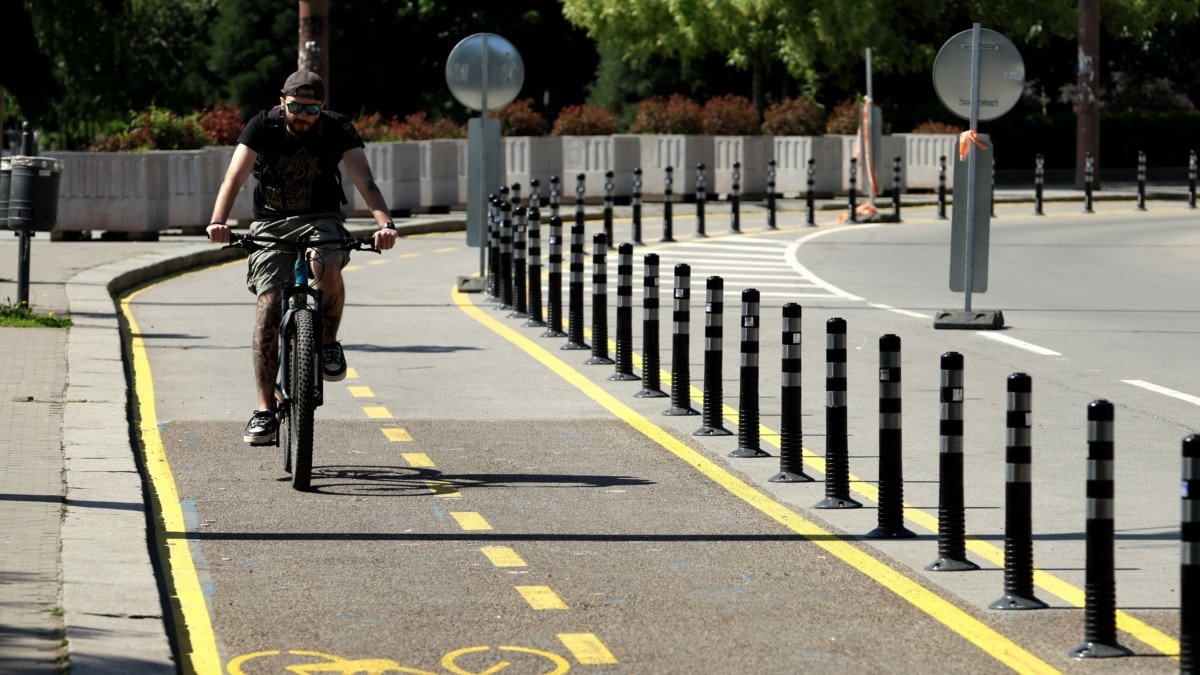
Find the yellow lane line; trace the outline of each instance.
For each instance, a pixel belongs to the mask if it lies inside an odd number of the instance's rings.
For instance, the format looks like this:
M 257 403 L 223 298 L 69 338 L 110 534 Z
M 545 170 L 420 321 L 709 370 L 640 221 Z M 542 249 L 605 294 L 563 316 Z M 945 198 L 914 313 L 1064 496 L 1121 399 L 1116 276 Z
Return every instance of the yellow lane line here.
M 381 407 L 364 407 L 363 410 L 369 418 L 376 419 L 390 419 L 393 417 L 386 407 L 379 406 Z
M 431 479 L 425 481 L 426 487 L 432 492 L 435 497 L 444 498 L 461 498 L 461 494 L 453 484 L 448 481 Z
M 459 247 L 447 247 L 445 248 L 434 249 L 434 253 L 447 253 L 454 252 L 460 250 Z
M 419 452 L 406 452 L 401 454 L 402 458 L 412 467 L 417 468 L 433 468 L 436 464 L 429 458 L 427 454 Z
M 618 662 L 616 658 L 599 639 L 596 635 L 589 633 L 561 633 L 556 636 L 567 650 L 571 652 L 577 661 L 583 665 L 596 665 L 617 664 Z
M 563 600 L 548 586 L 516 586 L 515 589 L 534 610 L 565 610 L 569 608 Z
M 369 386 L 347 386 L 347 389 L 351 396 L 357 398 L 373 398 L 374 396 L 373 392 Z
M 1011 640 L 915 581 L 813 523 L 757 489 L 743 482 L 717 464 L 647 419 L 532 340 L 484 312 L 473 304 L 469 296 L 452 288 L 452 300 L 465 312 L 530 355 L 652 441 L 671 452 L 716 483 L 789 529 L 807 538 L 882 585 L 963 637 L 997 660 L 1016 671 L 1024 673 L 1050 673 L 1058 671 Z
M 347 376 L 346 374 L 347 379 L 358 379 L 359 376 L 355 368 L 349 366 L 347 369 Z
M 222 667 L 209 612 L 186 536 L 187 530 L 177 489 L 159 431 L 152 374 L 144 342 L 130 307 L 131 301 L 147 287 L 123 296 L 120 302 L 121 313 L 128 326 L 135 392 L 138 429 L 146 468 L 155 497 L 151 508 L 157 507 L 160 518 L 154 518 L 158 547 L 166 549 L 165 571 L 176 602 L 176 634 L 187 663 L 184 667 L 185 672 L 202 673 L 221 673 Z
M 527 566 L 526 562 L 510 547 L 482 547 L 481 550 L 493 565 L 497 567 L 523 567 Z
M 380 430 L 388 440 L 394 442 L 411 442 L 413 439 L 407 430 L 403 428 L 384 428 Z
M 376 260 L 372 260 L 367 263 L 369 265 L 378 265 L 390 263 L 390 259 L 378 259 Z
M 492 527 L 481 514 L 474 512 L 451 512 L 451 516 L 456 520 L 462 530 L 469 531 L 479 531 L 492 530 Z

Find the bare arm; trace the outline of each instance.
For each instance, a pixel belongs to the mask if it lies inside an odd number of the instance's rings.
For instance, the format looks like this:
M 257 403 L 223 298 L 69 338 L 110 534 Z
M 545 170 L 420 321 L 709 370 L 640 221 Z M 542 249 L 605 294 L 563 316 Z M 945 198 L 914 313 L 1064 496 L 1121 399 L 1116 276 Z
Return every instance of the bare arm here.
M 385 228 L 384 225 L 391 222 L 391 217 L 385 200 L 373 177 L 366 155 L 362 148 L 355 147 L 345 152 L 343 158 L 347 172 L 372 213 L 380 228 L 375 235 L 375 247 L 381 250 L 388 250 L 395 244 L 395 230 Z
M 238 144 L 217 195 L 207 232 L 210 239 L 215 243 L 225 244 L 229 242 L 229 229 L 226 222 L 239 192 L 249 177 L 257 158 L 257 153 L 244 144 Z

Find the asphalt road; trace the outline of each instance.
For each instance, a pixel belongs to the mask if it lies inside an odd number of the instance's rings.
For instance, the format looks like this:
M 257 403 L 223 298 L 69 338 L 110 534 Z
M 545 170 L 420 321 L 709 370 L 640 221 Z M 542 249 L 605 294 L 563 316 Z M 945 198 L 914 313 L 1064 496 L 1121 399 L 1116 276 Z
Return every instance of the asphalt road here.
M 675 245 L 655 245 L 663 269 L 662 364 L 670 368 L 670 272 L 678 261 L 693 266 L 690 374 L 695 389 L 703 372 L 704 278 L 725 278 L 724 404 L 737 411 L 739 289 L 761 287 L 763 449 L 779 454 L 779 307 L 790 300 L 804 306 L 804 432 L 813 484 L 770 483 L 779 459 L 729 459 L 737 437 L 694 437 L 700 417 L 663 417 L 667 399 L 634 399 L 639 383 L 609 381 L 613 366 L 584 365 L 588 352 L 567 351 L 477 295 L 454 293 L 455 277 L 476 271 L 479 258 L 459 233 L 408 238 L 384 257 L 358 255 L 346 273 L 349 297 L 342 334 L 352 376 L 328 387 L 318 415 L 315 490 L 302 494 L 289 488 L 278 449 L 245 447 L 240 432 L 254 404 L 249 348 L 253 303 L 239 262 L 159 282 L 125 299 L 143 361 L 137 384 L 141 415 L 162 440 L 147 446 L 168 545 L 162 551 L 179 604 L 177 628 L 193 666 L 232 673 L 317 672 L 550 673 L 918 672 L 935 663 L 944 672 L 1173 672 L 1178 638 L 1178 442 L 1195 421 L 1197 389 L 1185 379 L 1195 359 L 1199 242 L 1188 211 L 1154 203 L 1150 213 L 1078 214 L 1077 204 L 1040 219 L 1004 211 L 992 224 L 991 288 L 974 305 L 1004 310 L 1013 344 L 969 331 L 934 331 L 929 317 L 963 301 L 948 290 L 948 226 L 913 208 L 902 225 L 765 230 L 755 216 L 742 219 L 747 236 L 693 239 L 677 214 Z M 1066 654 L 1084 641 L 1083 594 L 1087 403 L 1101 397 L 1117 405 L 1117 591 L 1121 643 L 1136 653 L 1132 658 L 1077 662 Z M 1034 527 L 1039 596 L 1051 609 L 1016 613 L 986 609 L 1003 591 L 1004 379 L 1014 371 L 1034 377 Z M 982 570 L 935 574 L 922 569 L 936 558 L 939 354 L 960 351 L 967 362 L 965 445 L 968 554 Z M 861 536 L 876 525 L 878 337 L 889 332 L 903 338 L 905 503 L 914 540 L 866 541 Z M 823 496 L 825 321 L 836 315 L 850 325 L 850 470 L 862 510 L 815 511 L 809 507 Z M 615 256 L 609 256 L 609 298 L 615 298 Z M 641 263 L 633 292 L 640 320 Z

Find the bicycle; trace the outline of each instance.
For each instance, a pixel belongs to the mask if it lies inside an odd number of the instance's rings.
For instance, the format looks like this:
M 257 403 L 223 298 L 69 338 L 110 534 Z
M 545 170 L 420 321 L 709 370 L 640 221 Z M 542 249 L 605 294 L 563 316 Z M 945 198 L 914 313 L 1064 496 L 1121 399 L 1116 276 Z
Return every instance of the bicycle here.
M 313 422 L 315 409 L 323 404 L 323 343 L 321 291 L 312 285 L 309 250 L 324 247 L 334 250 L 380 251 L 374 247 L 372 237 L 313 240 L 308 236 L 294 240 L 269 236 L 230 233 L 230 243 L 224 248 L 241 248 L 250 253 L 260 250 L 289 250 L 295 253 L 293 281 L 281 288 L 282 315 L 279 333 L 279 370 L 275 387 L 277 435 L 273 444 L 278 448 L 280 434 L 284 436 L 284 470 L 291 474 L 292 488 L 306 491 L 311 485 L 313 442 Z

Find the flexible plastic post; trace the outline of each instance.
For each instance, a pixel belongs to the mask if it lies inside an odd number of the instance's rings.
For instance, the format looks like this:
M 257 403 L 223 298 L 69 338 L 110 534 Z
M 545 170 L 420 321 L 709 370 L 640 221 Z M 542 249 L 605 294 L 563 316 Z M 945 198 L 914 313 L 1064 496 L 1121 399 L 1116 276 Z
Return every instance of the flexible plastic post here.
M 520 183 L 513 183 L 510 188 L 510 198 L 514 211 L 521 206 L 521 187 Z
M 1191 434 L 1184 438 L 1182 445 L 1182 494 L 1180 594 L 1180 672 L 1193 675 L 1200 672 L 1200 435 Z
M 814 505 L 814 508 L 829 509 L 860 508 L 862 504 L 850 497 L 849 480 L 847 402 L 847 370 L 846 323 L 844 319 L 835 317 L 826 321 L 826 415 L 825 498 Z
M 632 208 L 632 227 L 633 243 L 636 245 L 643 245 L 642 236 L 642 172 L 641 168 L 635 168 L 633 172 L 634 173 L 631 204 Z
M 805 222 L 806 226 L 815 226 L 815 160 L 811 157 L 807 162 L 807 179 L 805 201 Z
M 690 404 L 690 265 L 680 263 L 675 266 L 675 277 L 673 313 L 671 385 L 671 407 L 662 414 L 670 416 L 682 416 L 699 414 Z
M 550 216 L 551 220 L 560 217 L 560 201 L 561 197 L 560 180 L 558 176 L 551 176 L 550 181 L 549 203 L 550 207 Z
M 696 190 L 695 194 L 696 204 L 696 237 L 706 237 L 705 224 L 705 205 L 706 197 L 705 174 L 705 165 L 702 163 L 698 163 L 696 177 Z
M 848 221 L 852 223 L 857 223 L 856 183 L 857 179 L 857 158 L 851 157 L 849 167 L 849 180 L 848 203 L 849 212 Z
M 513 220 L 513 281 L 514 295 L 513 310 L 508 316 L 509 318 L 528 319 L 528 313 L 526 280 L 527 273 L 525 207 L 518 206 L 514 209 Z
M 1037 153 L 1035 160 L 1035 215 L 1044 215 L 1043 207 L 1044 191 L 1044 158 L 1042 153 Z
M 965 515 L 963 473 L 963 405 L 964 399 L 963 356 L 956 352 L 948 352 L 941 356 L 939 487 L 938 530 L 938 558 L 925 567 L 931 571 L 963 571 L 979 569 L 976 564 L 967 560 L 965 550 Z
M 776 194 L 775 190 L 776 182 L 776 160 L 772 159 L 768 161 L 767 178 L 767 229 L 772 230 L 777 230 L 776 205 Z
M 876 528 L 866 534 L 866 538 L 909 538 L 917 536 L 904 526 L 903 505 L 902 420 L 901 389 L 901 340 L 899 336 L 888 334 L 879 338 L 879 398 L 878 523 Z
M 591 357 L 584 362 L 588 365 L 610 365 L 615 362 L 608 356 L 607 289 L 607 243 L 604 233 L 596 233 L 593 238 L 592 311 L 592 338 Z
M 661 390 L 659 335 L 659 256 L 653 252 L 644 255 L 643 290 L 643 319 L 642 342 L 643 368 L 643 388 L 633 396 L 637 398 L 663 398 L 669 395 Z
M 585 185 L 586 175 L 583 173 L 578 173 L 575 191 L 575 225 L 583 225 L 585 221 Z
M 513 238 L 513 224 L 511 204 L 508 200 L 502 200 L 500 207 L 501 220 L 499 229 L 500 235 L 500 274 L 501 300 L 497 309 L 505 311 L 512 310 L 514 293 L 512 272 L 514 247 Z
M 498 302 L 500 298 L 499 267 L 499 253 L 500 247 L 499 240 L 499 199 L 497 195 L 491 194 L 488 201 L 488 250 L 487 254 L 488 280 L 487 284 L 488 302 Z
M 673 217 L 672 211 L 673 167 L 667 166 L 665 170 L 663 202 L 663 242 L 673 242 L 673 225 L 672 221 Z
M 546 323 L 543 317 L 543 309 L 541 279 L 541 254 L 540 211 L 537 206 L 532 205 L 536 202 L 536 181 L 534 181 L 534 190 L 531 194 L 527 220 L 528 260 L 528 282 L 527 286 L 528 302 L 528 320 L 521 326 L 526 327 L 545 327 Z
M 1146 153 L 1143 151 L 1139 151 L 1137 161 L 1137 198 L 1136 207 L 1138 211 L 1146 211 L 1146 172 L 1147 168 L 1146 159 Z
M 613 249 L 613 192 L 614 188 L 613 179 L 613 171 L 609 170 L 605 174 L 603 216 L 604 231 L 608 247 Z
M 702 417 L 702 426 L 693 434 L 699 436 L 723 436 L 733 434 L 722 424 L 723 398 L 723 279 L 718 276 L 710 276 L 706 281 L 704 351 L 703 396 L 701 409 Z
M 759 375 L 760 377 L 760 292 L 755 289 L 744 289 L 742 293 L 741 336 L 739 379 L 738 446 L 729 453 L 729 457 L 766 457 L 770 454 L 761 449 L 760 436 Z
M 1032 502 L 1031 438 L 1032 420 L 1032 381 L 1029 375 L 1015 372 L 1007 379 L 1007 428 L 1006 451 L 1004 596 L 989 605 L 990 609 L 1011 610 L 1039 609 L 1048 606 L 1035 597 L 1033 581 Z
M 1188 209 L 1197 209 L 1196 200 L 1197 166 L 1197 154 L 1195 150 L 1189 151 L 1188 176 Z
M 539 179 L 533 178 L 530 182 L 531 187 L 528 206 L 530 210 L 541 208 L 540 196 L 539 191 L 540 183 Z
M 938 170 L 938 192 L 937 217 L 942 220 L 947 219 L 946 211 L 947 199 L 946 175 L 947 171 L 947 161 L 945 156 L 940 156 Z
M 632 371 L 632 280 L 633 268 L 632 261 L 633 245 L 629 243 L 621 243 L 618 248 L 617 283 L 615 372 L 606 379 L 613 381 L 633 381 L 641 379 Z
M 586 343 L 584 337 L 584 241 L 585 229 L 583 223 L 577 223 L 571 227 L 569 270 L 567 342 L 560 348 L 566 350 L 583 350 L 591 348 Z
M 1085 190 L 1084 213 L 1093 213 L 1093 192 L 1094 166 L 1091 152 L 1085 153 Z
M 893 215 L 896 222 L 900 222 L 901 216 L 901 185 L 902 177 L 901 170 L 902 156 L 895 156 L 893 163 L 893 180 L 892 193 Z
M 540 337 L 554 338 L 567 337 L 562 325 L 562 219 L 556 215 L 550 218 L 549 251 L 549 266 L 547 296 L 547 329 Z
M 783 324 L 781 336 L 782 355 L 781 370 L 780 471 L 767 480 L 774 482 L 806 482 L 814 480 L 803 472 L 802 393 L 802 361 L 801 357 L 802 335 L 802 306 L 796 303 L 786 303 L 783 308 Z
M 1107 400 L 1097 400 L 1089 404 L 1087 410 L 1088 434 L 1086 547 L 1085 596 L 1085 641 L 1068 654 L 1074 658 L 1107 658 L 1132 655 L 1131 651 L 1117 642 L 1116 611 L 1114 496 L 1114 436 L 1113 432 L 1114 406 Z

